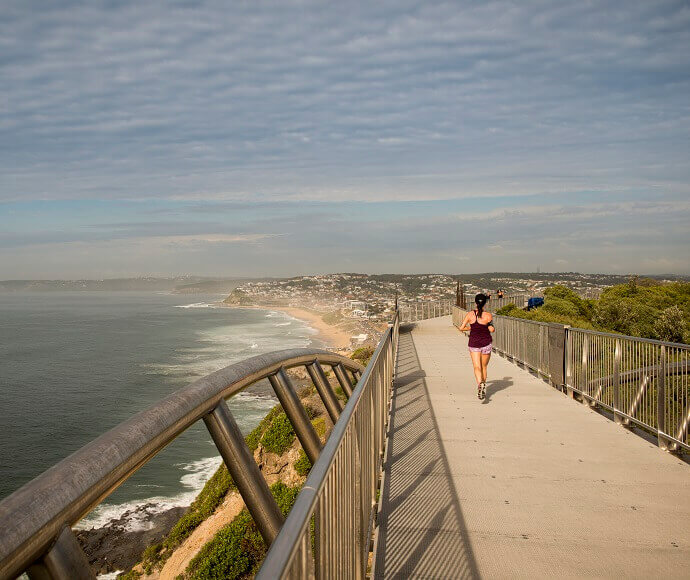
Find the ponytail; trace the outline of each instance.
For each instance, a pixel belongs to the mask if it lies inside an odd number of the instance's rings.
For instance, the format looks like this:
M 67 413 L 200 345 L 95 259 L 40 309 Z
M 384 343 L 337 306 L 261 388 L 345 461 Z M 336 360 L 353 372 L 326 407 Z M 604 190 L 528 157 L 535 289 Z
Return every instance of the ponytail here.
M 477 307 L 477 317 L 481 317 L 483 313 L 483 309 L 488 299 L 486 295 L 481 293 L 476 295 L 474 300 Z

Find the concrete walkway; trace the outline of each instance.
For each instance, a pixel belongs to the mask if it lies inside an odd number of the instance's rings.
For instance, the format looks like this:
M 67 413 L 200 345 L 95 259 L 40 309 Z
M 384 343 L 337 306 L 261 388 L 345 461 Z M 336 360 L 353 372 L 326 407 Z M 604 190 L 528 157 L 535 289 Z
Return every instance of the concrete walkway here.
M 401 333 L 395 389 L 377 535 L 375 578 L 577 578 L 690 578 L 690 466 L 561 393 L 496 354 L 491 359 L 486 401 L 478 400 L 465 338 L 446 317 L 417 323 L 412 332 Z

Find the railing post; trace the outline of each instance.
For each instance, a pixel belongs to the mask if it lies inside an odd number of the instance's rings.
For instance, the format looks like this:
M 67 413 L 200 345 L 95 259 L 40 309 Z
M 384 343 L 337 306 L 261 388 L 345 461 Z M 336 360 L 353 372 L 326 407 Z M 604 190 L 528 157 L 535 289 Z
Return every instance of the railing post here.
M 332 389 L 330 383 L 317 359 L 311 364 L 306 365 L 307 371 L 318 392 L 331 419 L 335 425 L 342 411 L 340 403 Z
M 300 401 L 284 368 L 281 368 L 277 373 L 268 377 L 271 384 L 282 406 L 292 425 L 305 452 L 312 464 L 315 464 L 321 450 L 321 443 L 317 434 L 303 406 Z
M 665 390 L 666 376 L 666 370 L 667 361 L 666 346 L 662 344 L 660 356 L 660 370 L 658 375 L 657 394 L 657 417 L 658 445 L 663 450 L 668 450 L 668 443 L 664 434 L 666 431 L 665 418 L 666 420 L 665 412 L 666 388 Z
M 543 339 L 544 331 L 544 327 L 541 325 L 539 325 L 539 338 L 538 342 L 539 348 L 539 357 L 537 367 L 538 365 L 538 374 L 543 375 L 542 368 L 543 351 L 544 337 Z
M 588 362 L 589 338 L 587 334 L 583 334 L 582 351 L 581 366 L 580 387 L 581 394 L 588 393 L 587 389 L 588 381 Z M 584 395 L 583 398 L 584 401 Z
M 239 428 L 225 402 L 221 401 L 211 412 L 204 417 L 204 421 L 223 459 L 228 470 L 259 530 L 265 542 L 269 545 L 277 536 L 283 523 L 283 517 L 245 441 Z
M 573 364 L 572 357 L 573 349 L 572 351 L 573 332 L 566 326 L 566 336 L 564 356 L 565 360 L 565 383 L 567 395 L 572 398 L 574 397 L 573 384 Z
M 342 365 L 339 364 L 332 367 L 338 381 L 341 386 L 349 398 L 352 394 L 353 390 L 353 386 Z
M 616 339 L 615 342 L 613 379 L 614 385 L 613 399 L 614 415 L 614 421 L 619 424 L 624 424 L 624 419 L 619 415 L 620 407 L 620 375 L 621 355 L 622 357 L 620 339 Z
M 27 573 L 31 580 L 95 580 L 96 576 L 92 571 L 85 555 L 72 531 L 68 526 L 64 526 L 53 545 L 45 555 L 37 562 L 28 568 Z

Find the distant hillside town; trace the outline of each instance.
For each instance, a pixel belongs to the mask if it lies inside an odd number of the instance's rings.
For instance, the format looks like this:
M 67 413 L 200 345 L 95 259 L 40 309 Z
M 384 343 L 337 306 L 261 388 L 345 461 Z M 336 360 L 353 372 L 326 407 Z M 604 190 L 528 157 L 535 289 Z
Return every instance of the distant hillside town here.
M 630 277 L 604 274 L 554 273 L 518 274 L 506 273 L 454 275 L 444 274 L 400 275 L 373 275 L 350 273 L 303 276 L 286 279 L 251 281 L 238 285 L 224 302 L 235 305 L 280 305 L 304 307 L 324 311 L 340 310 L 346 318 L 388 321 L 397 301 L 401 304 L 418 301 L 454 299 L 457 282 L 461 284 L 465 294 L 472 295 L 478 292 L 503 293 L 507 295 L 521 293 L 540 295 L 547 288 L 558 284 L 566 286 L 585 298 L 596 298 L 605 287 L 626 282 Z

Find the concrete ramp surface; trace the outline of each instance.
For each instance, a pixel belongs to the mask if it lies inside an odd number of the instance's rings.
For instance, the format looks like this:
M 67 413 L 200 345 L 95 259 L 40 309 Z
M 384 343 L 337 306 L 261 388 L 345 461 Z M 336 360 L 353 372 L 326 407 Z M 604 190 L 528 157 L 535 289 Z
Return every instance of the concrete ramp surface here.
M 377 536 L 374 574 L 376 578 L 690 578 L 690 465 L 571 399 L 495 353 L 490 362 L 486 400 L 479 402 L 465 337 L 453 327 L 449 316 L 417 323 L 410 332 L 401 332 L 399 352 Z

